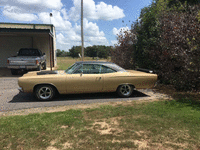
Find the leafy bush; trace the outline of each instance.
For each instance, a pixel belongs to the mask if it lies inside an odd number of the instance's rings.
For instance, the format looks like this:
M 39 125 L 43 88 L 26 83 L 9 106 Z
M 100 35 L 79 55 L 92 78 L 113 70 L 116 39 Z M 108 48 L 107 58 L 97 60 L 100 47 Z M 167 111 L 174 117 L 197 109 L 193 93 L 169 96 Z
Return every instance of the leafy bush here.
M 133 24 L 130 32 L 125 31 L 118 35 L 118 45 L 112 53 L 112 60 L 121 66 L 129 69 L 138 67 L 156 70 L 162 83 L 168 84 L 172 84 L 178 90 L 200 90 L 200 21 L 199 17 L 200 11 L 200 4 L 195 1 L 196 0 L 190 1 L 176 1 L 176 3 L 170 0 L 155 0 L 151 5 L 142 9 L 139 20 Z M 129 35 L 133 35 L 134 39 Z M 131 40 L 132 44 L 128 44 Z

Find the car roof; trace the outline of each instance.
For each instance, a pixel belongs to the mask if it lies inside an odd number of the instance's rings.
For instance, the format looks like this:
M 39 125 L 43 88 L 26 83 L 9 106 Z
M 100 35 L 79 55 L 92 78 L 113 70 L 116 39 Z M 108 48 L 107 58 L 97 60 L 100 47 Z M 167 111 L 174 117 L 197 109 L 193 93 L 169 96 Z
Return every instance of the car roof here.
M 78 61 L 74 63 L 77 64 L 102 64 L 114 70 L 119 71 L 124 71 L 126 70 L 122 68 L 115 64 L 115 63 L 103 61 Z
M 79 64 L 113 64 L 115 63 L 103 61 L 78 61 L 74 63 Z

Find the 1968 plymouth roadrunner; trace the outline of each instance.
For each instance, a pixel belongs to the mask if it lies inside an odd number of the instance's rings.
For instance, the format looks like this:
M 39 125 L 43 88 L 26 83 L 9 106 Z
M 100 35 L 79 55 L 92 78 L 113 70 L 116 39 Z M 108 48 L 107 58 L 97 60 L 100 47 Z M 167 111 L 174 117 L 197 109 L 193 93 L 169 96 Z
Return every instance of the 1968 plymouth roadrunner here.
M 34 93 L 37 99 L 42 100 L 52 100 L 56 93 L 64 94 L 85 93 L 108 92 L 116 92 L 122 97 L 129 97 L 132 93 L 135 88 L 137 89 L 148 88 L 154 87 L 154 85 L 157 79 L 157 74 L 148 73 L 132 70 L 126 70 L 113 63 L 109 62 L 89 61 L 80 61 L 82 62 L 77 62 L 64 71 L 35 71 L 29 72 L 18 79 L 19 90 L 22 92 L 29 92 Z

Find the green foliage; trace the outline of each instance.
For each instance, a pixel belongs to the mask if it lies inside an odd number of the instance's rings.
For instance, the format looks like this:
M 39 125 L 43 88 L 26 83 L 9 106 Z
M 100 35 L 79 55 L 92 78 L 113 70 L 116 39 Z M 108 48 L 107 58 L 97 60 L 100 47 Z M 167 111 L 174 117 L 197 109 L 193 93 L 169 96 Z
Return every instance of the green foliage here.
M 111 47 L 102 45 L 96 45 L 92 46 L 86 47 L 85 51 L 85 55 L 89 57 L 93 57 L 94 60 L 94 57 L 104 58 L 107 59 L 110 54 Z
M 63 50 L 62 51 L 59 49 L 57 49 L 56 54 L 57 57 L 66 57 L 70 55 L 69 52 L 67 52 Z
M 197 18 L 200 23 L 200 12 L 199 10 L 197 17 Z
M 154 0 L 150 6 L 146 7 L 141 10 L 140 18 L 132 25 L 131 34 L 135 34 L 137 38 L 137 42 L 133 42 L 132 46 L 126 43 L 131 40 L 126 35 L 130 36 L 126 32 L 122 33 L 118 36 L 118 40 L 119 46 L 116 47 L 112 54 L 112 60 L 119 65 L 128 69 L 139 67 L 144 68 L 156 70 L 162 83 L 172 84 L 178 90 L 200 90 L 200 30 L 199 21 L 200 23 L 200 4 L 198 0 Z
M 82 47 L 80 46 L 73 46 L 69 51 L 70 56 L 73 58 L 78 58 L 79 56 L 80 53 L 81 55 Z
M 136 47 L 134 51 L 133 57 L 135 61 L 136 65 L 142 68 L 155 69 L 157 69 L 157 65 L 155 61 L 150 59 L 152 56 L 152 50 L 157 49 L 159 48 L 157 43 L 160 41 L 160 35 L 159 37 L 160 31 L 160 30 L 158 18 L 160 11 L 164 8 L 161 2 L 160 4 L 159 2 L 158 9 L 156 3 L 152 3 L 152 5 L 148 7 L 143 8 L 141 11 L 140 17 L 141 19 L 138 23 L 137 21 L 133 27 L 137 30 L 136 31 L 138 36 L 137 37 L 138 40 L 135 47 Z

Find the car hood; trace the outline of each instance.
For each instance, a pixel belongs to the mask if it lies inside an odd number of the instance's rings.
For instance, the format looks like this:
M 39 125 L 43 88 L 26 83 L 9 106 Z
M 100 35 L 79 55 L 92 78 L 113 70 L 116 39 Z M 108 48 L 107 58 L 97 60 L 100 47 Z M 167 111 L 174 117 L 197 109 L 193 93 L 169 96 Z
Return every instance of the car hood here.
M 46 70 L 44 71 L 32 71 L 27 73 L 23 75 L 23 77 L 32 76 L 36 76 L 49 75 L 63 74 L 65 73 L 64 70 L 59 71 L 55 70 L 49 71 L 51 70 Z

